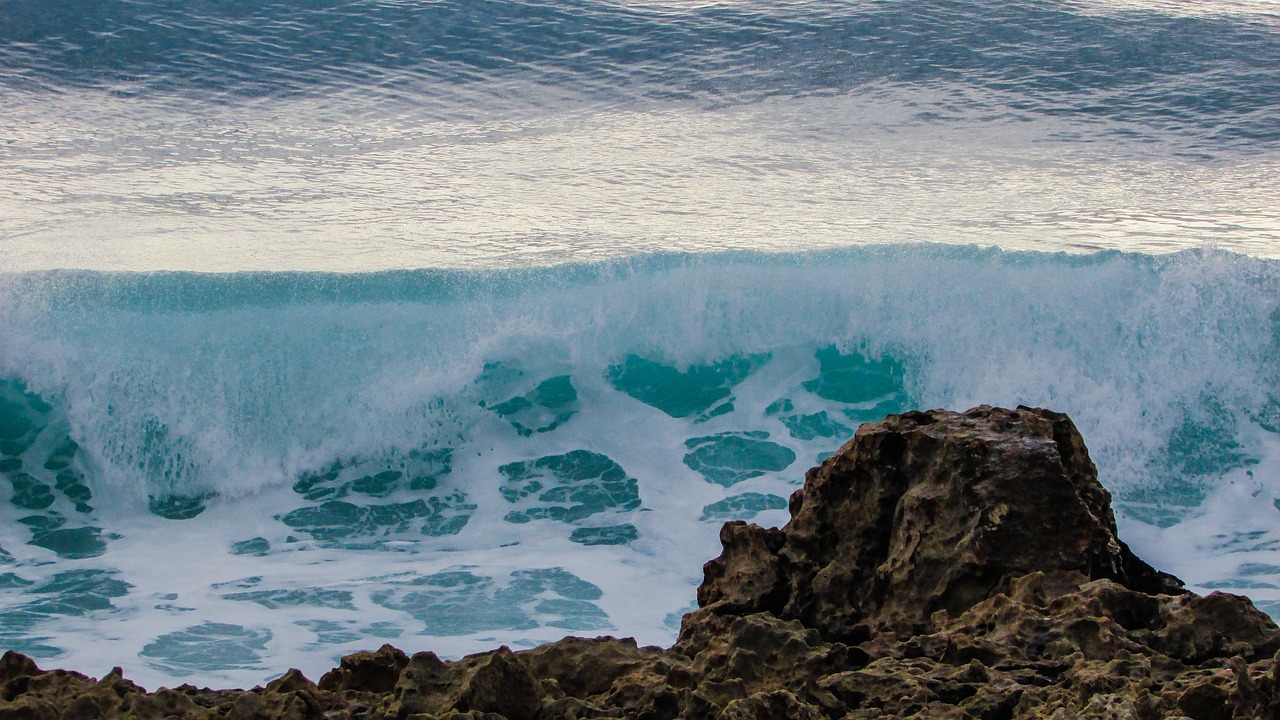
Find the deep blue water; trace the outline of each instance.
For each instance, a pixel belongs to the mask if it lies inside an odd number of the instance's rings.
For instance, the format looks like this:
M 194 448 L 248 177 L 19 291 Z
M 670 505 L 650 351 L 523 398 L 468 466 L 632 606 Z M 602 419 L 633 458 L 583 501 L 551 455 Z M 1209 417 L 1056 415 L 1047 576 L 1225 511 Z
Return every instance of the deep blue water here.
M 98 88 L 133 96 L 172 94 L 230 102 L 239 97 L 324 96 L 336 87 L 356 86 L 373 95 L 394 97 L 424 80 L 454 85 L 480 85 L 514 79 L 577 92 L 594 103 L 621 107 L 674 99 L 711 107 L 760 101 L 769 97 L 844 94 L 883 84 L 961 84 L 1001 98 L 1002 106 L 980 108 L 987 113 L 1069 115 L 1086 120 L 1136 123 L 1147 132 L 1192 134 L 1211 147 L 1276 142 L 1280 135 L 1274 112 L 1280 92 L 1280 39 L 1273 16 L 1167 13 L 1167 6 L 1080 12 L 1088 6 L 1059 2 L 765 2 L 680 4 L 575 1 L 313 2 L 45 2 L 10 0 L 0 10 L 0 58 L 9 71 L 3 85 L 23 89 Z M 454 108 L 460 113 L 483 111 L 483 106 Z

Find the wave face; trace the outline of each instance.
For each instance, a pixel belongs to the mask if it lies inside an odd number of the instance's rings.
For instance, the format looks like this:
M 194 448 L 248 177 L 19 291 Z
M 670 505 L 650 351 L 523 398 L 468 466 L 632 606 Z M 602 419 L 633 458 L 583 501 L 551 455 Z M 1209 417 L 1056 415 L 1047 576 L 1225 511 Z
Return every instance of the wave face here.
M 5 277 L 0 296 L 0 443 L 5 645 L 88 669 L 134 656 L 129 675 L 157 682 L 259 683 L 284 662 L 318 674 L 339 656 L 382 639 L 457 655 L 501 643 L 523 646 L 569 634 L 633 634 L 648 644 L 671 641 L 726 519 L 783 523 L 786 500 L 810 467 L 845 442 L 859 423 L 908 408 L 1023 403 L 1071 413 L 1118 502 L 1124 534 L 1138 553 L 1203 589 L 1250 593 L 1264 609 L 1280 609 L 1280 512 L 1280 264 L 1221 252 L 1076 256 L 917 246 L 787 255 L 673 255 L 522 271 L 416 271 L 350 275 L 308 273 L 194 274 L 32 273 Z

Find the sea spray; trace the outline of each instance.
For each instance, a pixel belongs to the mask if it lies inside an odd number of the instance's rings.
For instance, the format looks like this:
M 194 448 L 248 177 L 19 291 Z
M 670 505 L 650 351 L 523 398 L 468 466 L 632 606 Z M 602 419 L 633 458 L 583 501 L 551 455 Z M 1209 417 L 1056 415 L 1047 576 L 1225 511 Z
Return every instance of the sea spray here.
M 391 638 L 404 647 L 456 654 L 505 643 L 521 646 L 571 633 L 636 635 L 642 642 L 669 643 L 724 519 L 785 522 L 785 499 L 810 467 L 845 441 L 860 422 L 916 407 L 1027 404 L 1072 414 L 1121 513 L 1122 531 L 1139 552 L 1200 587 L 1249 593 L 1265 608 L 1280 602 L 1280 512 L 1276 512 L 1280 269 L 1275 262 L 1208 250 L 1165 256 L 1036 254 L 961 247 L 912 246 L 815 253 L 639 256 L 628 260 L 508 271 L 414 271 L 379 273 L 115 274 L 55 271 L 4 276 L 0 298 L 0 386 L 5 642 L 39 658 L 87 668 L 132 657 L 130 676 L 153 682 L 257 683 L 286 663 L 317 673 L 341 654 Z

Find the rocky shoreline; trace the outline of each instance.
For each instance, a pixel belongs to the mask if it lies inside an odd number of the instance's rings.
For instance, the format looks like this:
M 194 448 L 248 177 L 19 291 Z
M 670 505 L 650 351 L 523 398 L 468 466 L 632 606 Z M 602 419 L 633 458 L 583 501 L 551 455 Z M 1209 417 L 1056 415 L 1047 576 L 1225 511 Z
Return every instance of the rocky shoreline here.
M 1066 416 L 1042 409 L 981 407 L 965 412 L 911 412 L 864 425 L 840 451 L 807 474 L 804 487 L 790 498 L 791 521 L 780 530 L 731 521 L 721 529 L 722 555 L 706 564 L 696 611 L 687 614 L 672 648 L 641 647 L 627 638 L 569 638 L 517 653 L 504 647 L 447 663 L 428 651 L 409 656 L 392 646 L 351 655 L 314 683 L 294 669 L 260 689 L 221 691 L 184 686 L 147 693 L 116 670 L 99 680 L 66 670 L 40 670 L 30 658 L 10 651 L 0 659 L 0 720 L 79 718 L 384 719 L 562 720 L 609 717 L 706 720 L 914 718 L 1191 718 L 1198 720 L 1280 717 L 1280 628 L 1245 598 L 1218 592 L 1202 598 L 1184 590 L 1180 581 L 1145 564 L 1118 539 L 1110 501 L 1078 432 Z

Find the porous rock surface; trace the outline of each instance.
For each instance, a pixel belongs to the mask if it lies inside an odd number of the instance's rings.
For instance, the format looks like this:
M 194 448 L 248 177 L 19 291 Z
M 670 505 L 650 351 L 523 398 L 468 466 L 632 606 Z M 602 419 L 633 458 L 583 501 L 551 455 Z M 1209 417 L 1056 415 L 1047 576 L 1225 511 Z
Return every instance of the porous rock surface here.
M 0 661 L 0 719 L 161 718 L 295 719 L 348 718 L 531 720 L 598 718 L 761 720 L 771 718 L 852 720 L 862 718 L 1191 718 L 1198 720 L 1280 717 L 1280 629 L 1245 598 L 1216 592 L 1204 598 L 1184 591 L 1178 580 L 1141 562 L 1117 537 L 1109 500 L 1079 434 L 1066 416 L 1042 409 L 981 407 L 965 412 L 912 412 L 864 425 L 838 453 L 807 474 L 805 486 L 791 498 L 791 521 L 780 531 L 732 521 L 722 528 L 723 554 L 706 565 L 697 610 L 685 616 L 677 643 L 666 650 L 616 638 L 570 638 L 518 653 L 504 647 L 447 663 L 428 651 L 410 656 L 391 646 L 350 655 L 315 684 L 294 669 L 262 688 L 217 691 L 186 686 L 146 693 L 115 670 L 100 680 L 64 670 L 42 671 L 28 658 L 10 651 Z

